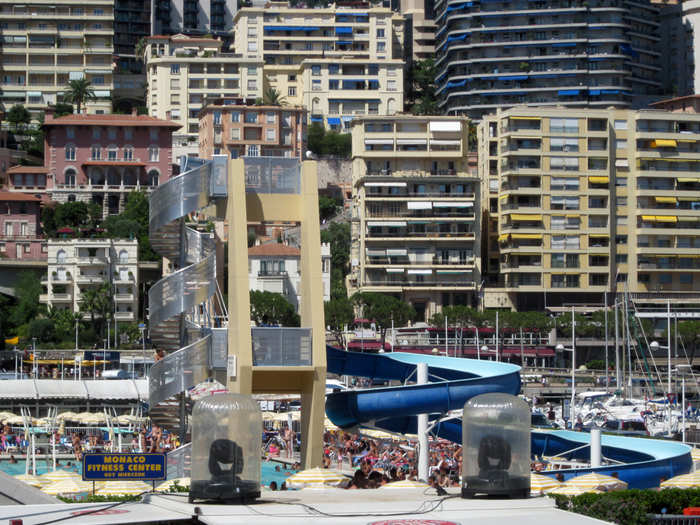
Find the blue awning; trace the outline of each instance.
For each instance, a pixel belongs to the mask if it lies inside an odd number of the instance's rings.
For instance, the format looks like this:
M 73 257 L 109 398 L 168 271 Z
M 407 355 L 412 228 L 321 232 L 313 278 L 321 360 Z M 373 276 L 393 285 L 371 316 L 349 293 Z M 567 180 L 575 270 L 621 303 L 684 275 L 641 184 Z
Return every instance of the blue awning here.
M 465 85 L 467 81 L 464 79 L 463 80 L 452 82 L 448 82 L 446 86 L 447 88 L 464 86 Z
M 589 26 L 589 29 L 597 30 L 608 29 L 608 27 L 604 26 Z
M 500 80 L 504 81 L 521 80 L 526 80 L 528 77 L 528 75 L 512 75 L 514 76 L 509 76 L 497 77 L 499 81 Z
M 264 26 L 264 31 L 316 31 L 321 29 L 319 27 L 301 26 Z
M 341 117 L 343 122 L 349 122 L 353 120 L 355 118 L 351 116 L 343 116 Z
M 449 42 L 459 40 L 464 40 L 469 36 L 466 33 L 461 35 L 455 36 L 448 36 L 446 42 Z
M 589 93 L 592 96 L 600 95 L 601 94 L 601 90 L 590 90 Z
M 580 91 L 580 90 L 575 89 L 573 90 L 559 90 L 558 93 L 559 96 L 566 96 L 579 95 Z
M 351 34 L 354 32 L 353 31 L 352 27 L 336 27 L 335 29 L 335 33 L 338 34 Z
M 578 44 L 577 43 L 571 42 L 565 42 L 561 43 L 555 43 L 551 45 L 554 47 L 574 47 Z
M 351 13 L 350 16 L 361 17 L 367 17 L 370 15 L 367 13 Z
M 379 81 L 377 80 L 369 80 L 369 87 L 372 88 L 378 88 L 379 86 Z
M 605 95 L 614 94 L 618 94 L 621 92 L 618 90 L 602 90 L 602 94 L 607 94 Z
M 354 42 L 350 41 L 344 41 L 339 40 L 335 42 L 337 43 L 335 44 L 342 45 L 350 45 Z
M 592 61 L 601 61 L 613 59 L 613 57 L 591 57 L 587 60 Z
M 312 116 L 310 120 L 312 121 L 310 122 L 323 122 L 323 117 L 314 117 Z
M 341 122 L 340 118 L 332 117 L 328 117 L 327 121 L 329 125 L 340 125 L 341 123 Z
M 620 47 L 621 53 L 629 55 L 635 57 L 639 56 L 639 53 L 633 49 L 630 45 L 626 44 L 621 44 Z

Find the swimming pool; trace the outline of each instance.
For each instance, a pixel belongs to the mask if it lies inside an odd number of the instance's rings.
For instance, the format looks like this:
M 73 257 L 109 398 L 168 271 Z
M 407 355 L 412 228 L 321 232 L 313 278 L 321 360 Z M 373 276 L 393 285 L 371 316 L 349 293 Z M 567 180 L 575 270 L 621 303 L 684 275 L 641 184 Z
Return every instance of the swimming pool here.
M 261 465 L 261 484 L 268 487 L 271 481 L 275 481 L 279 487 L 283 481 L 295 471 L 285 470 L 285 465 L 273 461 L 267 462 L 263 461 Z M 8 474 L 13 476 L 25 473 L 25 460 L 20 460 L 16 463 L 10 463 L 4 460 L 0 462 L 0 470 Z M 80 473 L 82 469 L 81 462 L 71 461 L 71 467 L 67 467 L 67 460 L 62 460 L 56 469 L 71 470 Z M 37 460 L 37 475 L 44 474 L 51 469 L 51 462 L 47 463 L 43 460 Z M 275 466 L 280 466 L 280 471 L 276 471 Z

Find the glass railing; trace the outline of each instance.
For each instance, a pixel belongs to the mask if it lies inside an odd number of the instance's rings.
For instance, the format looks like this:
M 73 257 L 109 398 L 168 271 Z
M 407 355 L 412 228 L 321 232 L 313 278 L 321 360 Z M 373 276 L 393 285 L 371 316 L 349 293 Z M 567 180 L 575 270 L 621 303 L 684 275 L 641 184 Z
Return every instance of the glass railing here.
M 253 366 L 312 366 L 312 330 L 308 328 L 257 327 L 252 329 L 253 361 Z
M 301 190 L 301 165 L 298 160 L 279 157 L 246 157 L 244 162 L 245 166 L 245 181 L 247 193 L 266 194 L 299 194 Z

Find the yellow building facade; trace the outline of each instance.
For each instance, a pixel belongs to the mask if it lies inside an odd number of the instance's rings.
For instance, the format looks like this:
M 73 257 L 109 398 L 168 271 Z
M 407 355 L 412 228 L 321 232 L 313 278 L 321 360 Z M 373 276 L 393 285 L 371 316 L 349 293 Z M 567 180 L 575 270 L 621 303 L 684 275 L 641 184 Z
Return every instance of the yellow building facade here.
M 605 110 L 578 110 L 518 107 L 483 118 L 478 130 L 480 171 L 484 175 L 482 207 L 487 211 L 483 230 L 485 249 L 484 265 L 488 285 L 484 307 L 509 307 L 518 309 L 561 308 L 571 304 L 601 304 L 615 292 L 629 292 L 635 301 L 686 304 L 699 302 L 700 276 L 700 116 L 659 111 Z
M 469 120 L 462 117 L 432 117 L 398 116 L 360 119 L 352 123 L 353 191 L 351 267 L 348 292 L 379 292 L 393 294 L 412 304 L 416 310 L 419 320 L 427 320 L 445 305 L 476 305 L 480 281 L 480 185 L 475 166 L 471 170 L 467 153 Z
M 387 8 L 353 9 L 336 7 L 310 10 L 291 8 L 284 2 L 273 2 L 266 8 L 242 8 L 235 16 L 235 53 L 245 57 L 264 60 L 265 87 L 273 88 L 291 105 L 303 105 L 309 110 L 311 122 L 318 122 L 337 130 L 349 130 L 352 117 L 366 115 L 389 115 L 403 110 L 403 17 Z

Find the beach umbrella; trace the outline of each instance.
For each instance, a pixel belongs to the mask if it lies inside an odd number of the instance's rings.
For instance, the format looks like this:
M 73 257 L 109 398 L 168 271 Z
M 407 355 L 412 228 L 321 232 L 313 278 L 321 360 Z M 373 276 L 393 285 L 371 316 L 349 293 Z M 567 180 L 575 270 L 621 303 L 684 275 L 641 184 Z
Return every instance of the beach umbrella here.
M 561 483 L 555 479 L 551 477 L 540 474 L 535 473 L 531 473 L 530 477 L 531 479 L 531 485 L 530 490 L 531 494 L 535 494 L 539 495 L 544 493 L 550 490 L 560 487 Z
M 46 493 L 52 495 L 70 494 L 88 492 L 92 492 L 92 483 L 80 480 L 81 479 L 66 479 L 59 481 L 43 486 L 41 490 Z
M 661 488 L 691 488 L 700 486 L 700 472 L 694 472 L 689 474 L 679 475 L 664 481 L 660 484 Z
M 71 411 L 67 411 L 62 413 L 57 416 L 57 420 L 62 421 L 76 421 L 75 417 L 79 414 Z
M 374 429 L 368 429 L 362 428 L 364 429 L 360 429 L 360 433 L 365 436 L 370 437 L 376 439 L 400 439 L 401 437 L 399 435 Z
M 587 489 L 582 487 L 570 486 L 563 483 L 561 486 L 548 491 L 547 490 L 547 494 L 554 494 L 570 496 L 575 496 L 580 495 L 586 493 L 599 493 L 603 492 L 594 488 Z
M 627 483 L 614 477 L 593 472 L 568 479 L 566 483 L 567 486 L 572 486 L 586 489 L 591 488 L 598 489 L 603 491 L 622 490 L 627 488 Z
M 16 416 L 15 415 L 15 414 L 11 412 L 7 411 L 1 411 L 0 414 L 0 421 L 3 421 L 8 418 Z
M 41 483 L 46 485 L 60 481 L 67 480 L 82 480 L 81 476 L 76 472 L 65 470 L 59 470 L 47 472 L 39 476 Z
M 265 421 L 271 421 L 275 420 L 275 412 L 265 411 L 263 412 L 262 413 L 262 420 Z
M 168 480 L 162 483 L 156 487 L 156 491 L 168 492 L 168 491 L 172 490 L 172 486 L 176 483 L 181 487 L 189 487 L 191 483 L 191 479 L 188 477 L 181 478 L 176 478 Z
M 346 478 L 342 473 L 334 470 L 317 468 L 303 470 L 298 472 L 287 478 L 286 482 L 288 487 L 298 489 L 309 487 L 327 485 L 335 486 Z
M 104 483 L 103 486 L 96 491 L 96 495 L 102 495 L 106 496 L 111 495 L 136 495 L 153 490 L 151 486 L 141 481 L 127 480 L 111 480 Z
M 15 415 L 14 416 L 8 417 L 5 421 L 6 424 L 11 425 L 22 425 L 24 422 L 23 416 Z
M 29 485 L 36 487 L 41 487 L 43 483 L 40 477 L 29 474 L 21 474 L 13 477 Z
M 431 487 L 426 483 L 415 480 L 402 480 L 389 483 L 378 488 L 381 489 L 397 489 L 418 488 L 425 489 Z

